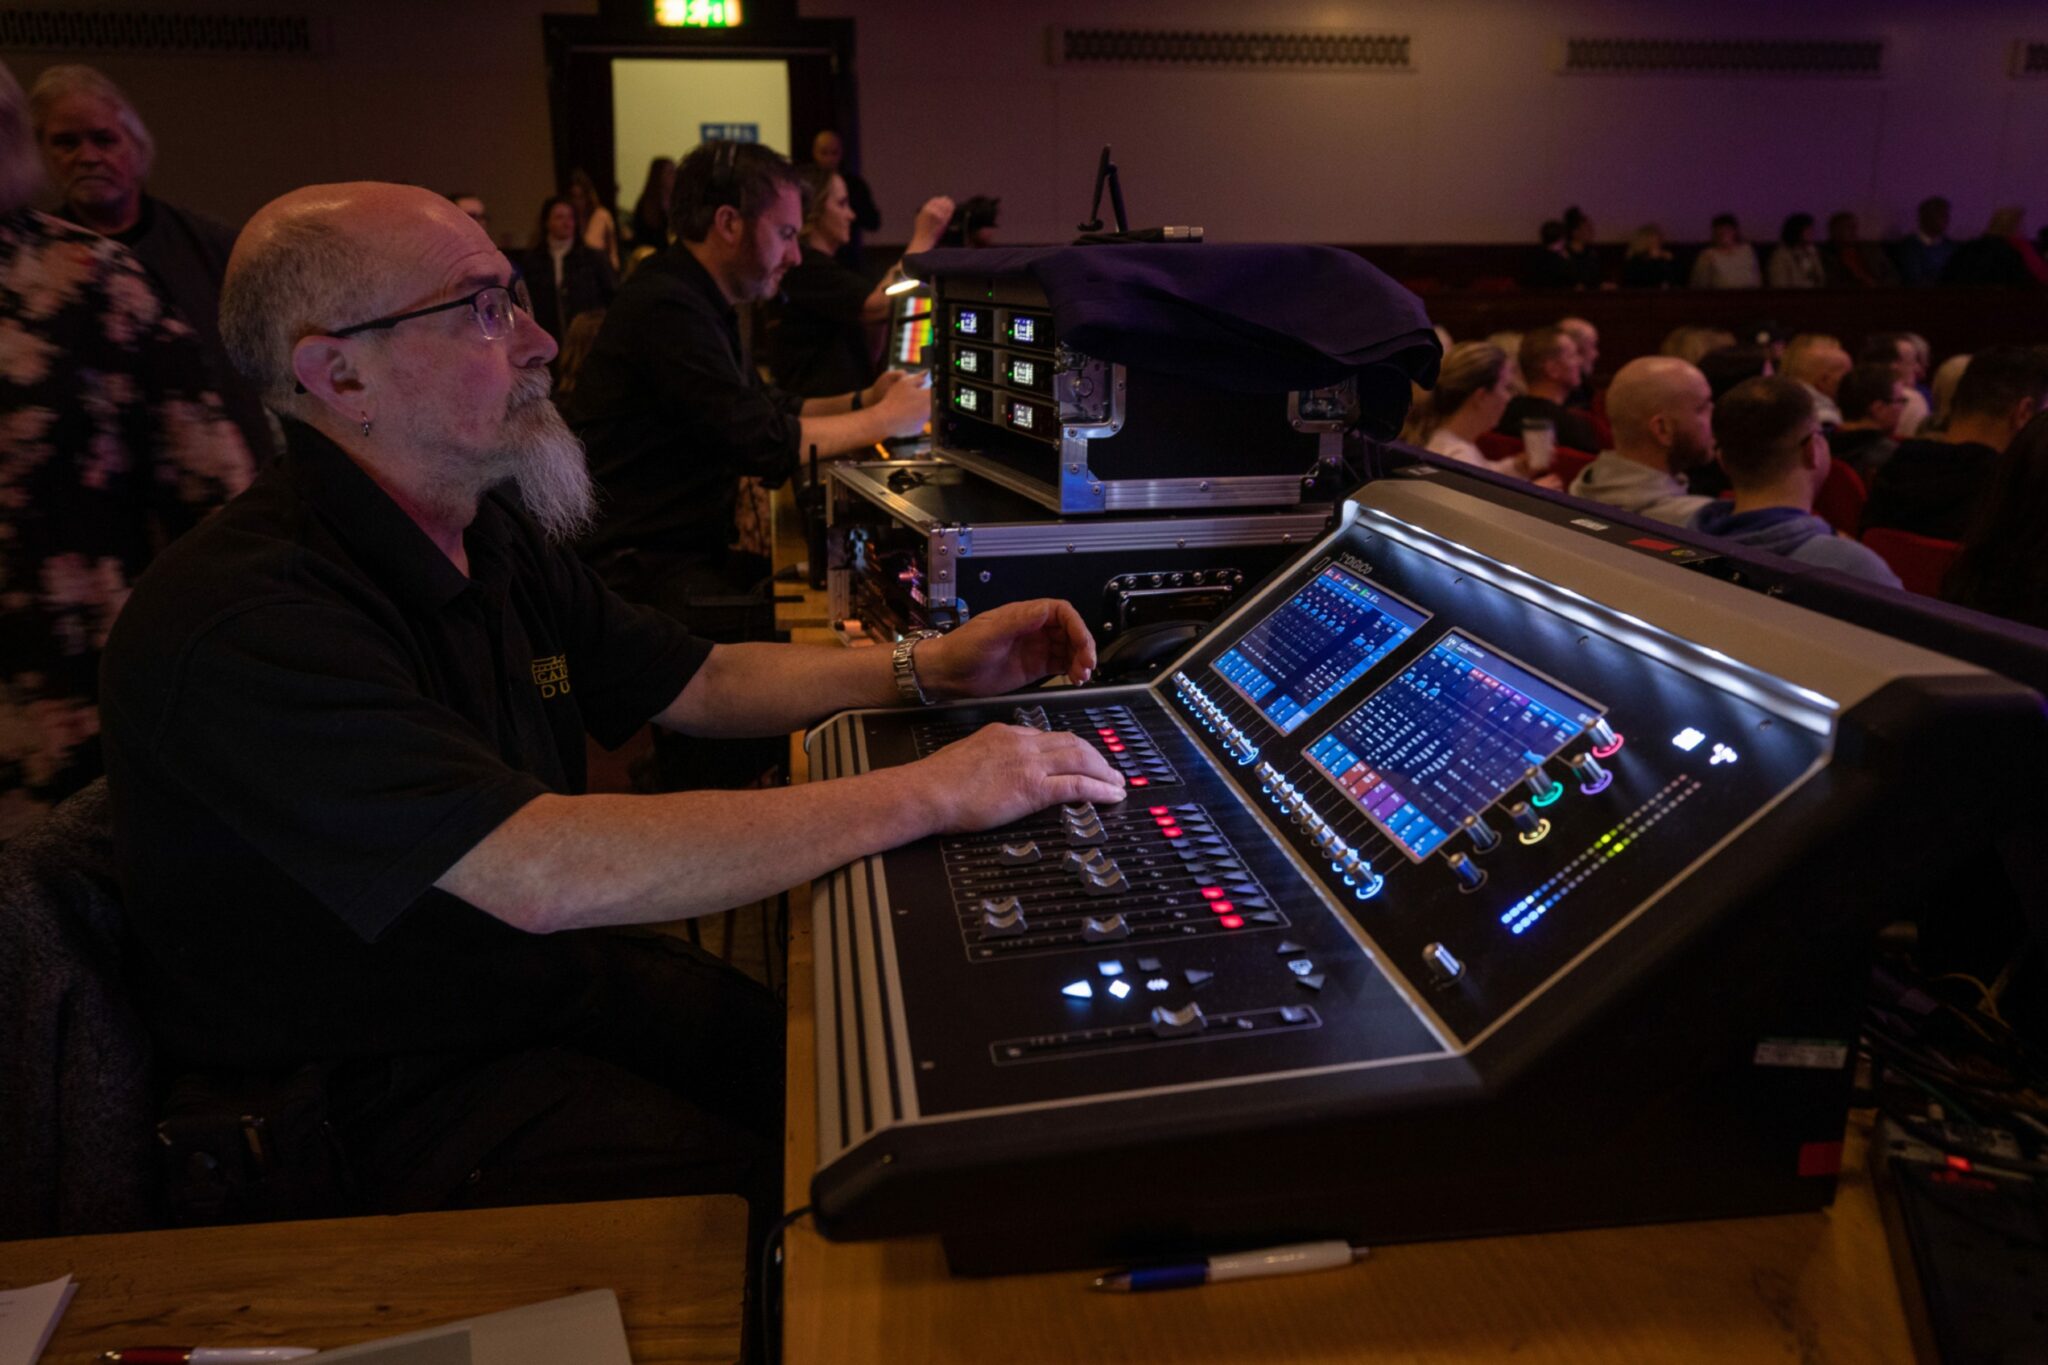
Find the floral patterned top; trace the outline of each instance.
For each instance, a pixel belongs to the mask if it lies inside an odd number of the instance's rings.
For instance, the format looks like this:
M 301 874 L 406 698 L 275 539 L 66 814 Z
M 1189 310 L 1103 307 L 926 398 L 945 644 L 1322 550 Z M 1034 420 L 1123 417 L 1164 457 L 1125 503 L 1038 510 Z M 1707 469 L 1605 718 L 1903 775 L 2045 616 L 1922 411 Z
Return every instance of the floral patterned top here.
M 254 473 L 249 450 L 209 385 L 202 346 L 124 246 L 31 209 L 0 216 L 0 844 L 24 830 L 49 806 L 99 775 L 97 676 L 101 648 L 135 578 L 164 544 L 247 485 Z

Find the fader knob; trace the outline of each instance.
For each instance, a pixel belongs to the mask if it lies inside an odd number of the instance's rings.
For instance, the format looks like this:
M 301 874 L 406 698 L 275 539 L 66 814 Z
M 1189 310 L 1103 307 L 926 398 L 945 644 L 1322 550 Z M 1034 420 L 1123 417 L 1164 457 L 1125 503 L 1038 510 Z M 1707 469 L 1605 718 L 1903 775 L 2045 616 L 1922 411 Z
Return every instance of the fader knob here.
M 1474 816 L 1470 820 L 1466 828 L 1473 845 L 1473 852 L 1489 852 L 1500 844 L 1500 836 L 1482 817 Z
M 1612 774 L 1602 766 L 1598 759 L 1589 752 L 1569 759 L 1568 762 L 1579 782 L 1581 791 L 1589 795 L 1604 791 L 1612 780 Z
M 1542 840 L 1550 831 L 1550 822 L 1541 816 L 1525 802 L 1515 802 L 1508 807 L 1508 815 L 1516 830 L 1519 841 L 1526 845 L 1532 845 Z
M 1010 866 L 1026 865 L 1038 862 L 1043 857 L 1036 841 L 1027 840 L 1019 843 L 1008 843 L 1001 846 L 998 853 L 999 864 Z
M 1179 1037 L 1201 1032 L 1206 1024 L 1200 1005 L 1192 1002 L 1180 1008 L 1171 1008 L 1164 1006 L 1155 1006 L 1151 1012 L 1151 1024 L 1155 1036 L 1162 1038 Z
M 1424 964 L 1436 978 L 1443 982 L 1453 981 L 1463 975 L 1464 965 L 1441 942 L 1435 942 L 1426 946 L 1423 951 Z
M 1082 934 L 1084 941 L 1091 942 L 1111 941 L 1125 939 L 1130 936 L 1130 931 L 1122 914 L 1111 914 L 1103 917 L 1089 917 L 1084 920 Z
M 1563 784 L 1553 778 L 1543 768 L 1539 767 L 1531 771 L 1527 779 L 1527 785 L 1531 794 L 1529 800 L 1531 805 L 1538 807 L 1546 807 L 1556 801 L 1563 791 Z
M 1458 880 L 1461 890 L 1468 892 L 1477 890 L 1485 883 L 1487 874 L 1476 862 L 1464 853 L 1454 853 L 1449 856 L 1448 865 Z

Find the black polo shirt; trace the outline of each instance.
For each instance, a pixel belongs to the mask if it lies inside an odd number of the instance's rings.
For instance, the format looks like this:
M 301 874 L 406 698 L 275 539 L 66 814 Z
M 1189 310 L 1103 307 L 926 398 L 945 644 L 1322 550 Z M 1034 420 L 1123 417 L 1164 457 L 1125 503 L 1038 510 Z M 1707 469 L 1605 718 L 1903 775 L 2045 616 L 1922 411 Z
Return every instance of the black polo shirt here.
M 627 548 L 655 556 L 709 559 L 720 557 L 735 538 L 734 509 L 738 478 L 751 475 L 776 486 L 798 468 L 802 399 L 763 383 L 744 353 L 736 312 L 684 244 L 679 243 L 640 265 L 614 298 L 564 413 L 584 443 L 603 495 L 601 523 L 584 545 L 594 562 Z
M 102 673 L 102 724 L 137 981 L 145 1016 L 173 1064 L 201 1068 L 276 1065 L 312 1059 L 527 1045 L 545 1038 L 596 990 L 599 946 L 592 935 L 535 936 L 517 930 L 431 885 L 481 839 L 537 795 L 584 789 L 586 733 L 613 747 L 675 699 L 710 649 L 667 618 L 618 600 L 569 551 L 549 544 L 506 492 L 490 493 L 464 537 L 472 571 L 465 578 L 353 460 L 309 428 L 289 422 L 289 454 L 239 498 L 169 549 L 139 581 L 109 640 Z
M 785 274 L 780 297 L 764 309 L 766 328 L 761 354 L 776 384 L 793 393 L 809 396 L 837 396 L 873 383 L 875 368 L 869 326 L 862 318 L 873 283 L 833 257 L 805 245 L 801 263 Z
M 1959 541 L 1966 536 L 1999 460 L 1999 452 L 1981 443 L 1915 439 L 1900 442 L 1872 479 L 1863 517 L 1863 528 L 1893 528 L 1935 538 Z

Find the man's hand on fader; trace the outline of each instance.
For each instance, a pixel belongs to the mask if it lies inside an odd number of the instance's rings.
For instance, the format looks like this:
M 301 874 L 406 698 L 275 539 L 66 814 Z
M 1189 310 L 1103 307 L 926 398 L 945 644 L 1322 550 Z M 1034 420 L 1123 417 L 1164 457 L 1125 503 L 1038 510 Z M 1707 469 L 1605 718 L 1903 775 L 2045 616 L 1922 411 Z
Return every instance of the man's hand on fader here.
M 978 615 L 949 634 L 921 643 L 913 656 L 919 682 L 928 695 L 948 698 L 993 696 L 1011 692 L 1057 672 L 1077 684 L 1088 682 L 1098 661 L 1095 642 L 1076 610 L 1067 602 L 1052 598 L 1006 604 Z

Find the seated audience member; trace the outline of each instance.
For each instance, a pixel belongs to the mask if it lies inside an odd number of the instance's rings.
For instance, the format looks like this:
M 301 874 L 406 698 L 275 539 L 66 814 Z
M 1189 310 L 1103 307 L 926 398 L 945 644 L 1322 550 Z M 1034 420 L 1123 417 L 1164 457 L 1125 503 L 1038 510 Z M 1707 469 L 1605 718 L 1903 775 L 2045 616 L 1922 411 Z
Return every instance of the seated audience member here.
M 1899 284 L 1898 274 L 1890 259 L 1877 244 L 1861 241 L 1859 220 L 1852 211 L 1840 211 L 1830 217 L 1827 243 L 1821 257 L 1826 273 L 1827 286 L 1839 288 L 1874 287 L 1892 287 Z
M 815 165 L 798 168 L 810 200 L 801 237 L 802 261 L 785 274 L 779 294 L 765 305 L 761 356 L 773 382 L 783 390 L 806 397 L 836 394 L 866 388 L 876 377 L 877 327 L 888 319 L 891 301 L 886 289 L 905 276 L 900 262 L 876 283 L 842 263 L 837 256 L 849 240 L 854 218 L 842 178 Z M 934 247 L 956 208 L 951 200 L 942 196 L 927 200 L 918 213 L 905 255 L 914 255 Z
M 1811 509 L 1832 462 L 1811 394 L 1804 386 L 1785 378 L 1758 378 L 1739 385 L 1716 405 L 1712 424 L 1720 463 L 1732 485 L 1731 496 L 1699 508 L 1690 521 L 1690 529 L 1895 588 L 1900 586 L 1897 576 L 1873 550 L 1838 534 Z
M 645 183 L 633 210 L 629 224 L 632 242 L 636 251 L 643 249 L 659 251 L 668 246 L 668 217 L 667 206 L 672 196 L 676 168 L 674 158 L 658 155 L 651 161 Z
M 1767 349 L 1763 347 L 1730 344 L 1707 352 L 1695 363 L 1708 381 L 1713 397 L 1717 400 L 1740 383 L 1752 378 L 1769 377 L 1775 373 L 1775 366 Z
M 1565 232 L 1565 258 L 1572 277 L 1572 287 L 1583 290 L 1600 290 L 1604 284 L 1604 273 L 1596 248 L 1594 223 L 1575 205 L 1565 211 L 1562 221 Z
M 1689 491 L 1687 475 L 1712 461 L 1713 452 L 1712 419 L 1713 401 L 1705 378 L 1696 367 L 1672 357 L 1640 357 L 1618 370 L 1607 392 L 1608 416 L 1614 432 L 1614 448 L 1602 451 L 1577 477 L 1568 490 L 1572 495 L 1680 526 L 1710 500 Z
M 568 548 L 594 496 L 576 443 L 547 399 L 552 343 L 517 304 L 517 282 L 491 240 L 438 195 L 399 185 L 309 186 L 261 209 L 239 239 L 223 294 L 224 328 L 235 357 L 288 422 L 288 455 L 239 499 L 157 560 L 113 631 L 105 676 L 109 776 L 138 1004 L 164 1064 L 227 1088 L 270 1075 L 313 1089 L 363 1203 L 378 1210 L 742 1190 L 766 1216 L 778 1212 L 782 1008 L 770 992 L 674 937 L 607 929 L 712 913 L 910 838 L 989 827 L 1059 802 L 1121 799 L 1122 779 L 1078 737 L 996 724 L 905 767 L 795 787 L 640 796 L 584 795 L 587 738 L 616 746 L 646 722 L 701 735 L 778 734 L 846 707 L 897 704 L 909 695 L 887 651 L 705 643 L 671 620 L 611 595 Z M 989 695 L 1056 673 L 1085 680 L 1096 658 L 1084 625 L 1064 602 L 998 607 L 907 656 L 908 681 L 930 696 Z
M 1957 385 L 1947 425 L 1939 436 L 1902 441 L 1874 479 L 1864 514 L 1864 527 L 1890 527 L 1940 539 L 1960 540 L 1969 528 L 2001 454 L 2048 401 L 2048 351 L 2023 346 L 1993 346 L 1974 354 Z
M 2024 208 L 2011 206 L 1995 211 L 1983 235 L 1956 247 L 1941 277 L 1944 284 L 1972 286 L 2029 287 L 2048 283 L 2048 264 L 2024 234 Z
M 1810 213 L 1795 213 L 1786 219 L 1781 228 L 1779 244 L 1771 254 L 1767 272 L 1767 285 L 1774 289 L 1818 288 L 1825 283 L 1825 272 L 1814 239 L 1815 219 Z
M 1712 219 L 1710 243 L 1696 256 L 1690 275 L 1690 285 L 1694 288 L 1729 289 L 1754 289 L 1762 286 L 1761 273 L 1754 248 L 1742 240 L 1739 223 L 1733 214 L 1721 214 Z
M 1915 334 L 1903 332 L 1880 332 L 1867 337 L 1858 355 L 1858 363 L 1880 363 L 1890 366 L 1901 383 L 1903 408 L 1897 427 L 1898 435 L 1915 433 L 1928 419 L 1931 408 L 1923 390 L 1927 375 L 1927 342 Z
M 602 253 L 615 276 L 622 263 L 619 247 L 619 235 L 615 219 L 599 194 L 590 175 L 579 168 L 572 171 L 567 195 L 574 205 L 581 230 L 583 244 Z
M 1519 367 L 1525 392 L 1510 400 L 1497 429 L 1507 435 L 1521 438 L 1525 421 L 1538 420 L 1552 422 L 1557 445 L 1591 453 L 1602 443 L 1587 416 L 1567 410 L 1565 403 L 1581 379 L 1581 356 L 1570 336 L 1557 327 L 1541 327 L 1525 332 L 1520 342 Z
M 534 318 L 559 346 L 573 320 L 582 312 L 605 309 L 616 291 L 616 277 L 602 252 L 585 244 L 578 231 L 576 210 L 571 198 L 555 195 L 542 203 L 534 244 L 521 258 L 521 271 L 532 301 Z
M 848 244 L 841 254 L 845 264 L 857 268 L 861 265 L 862 234 L 878 230 L 882 220 L 876 201 L 866 181 L 845 163 L 845 144 L 837 131 L 826 129 L 816 133 L 811 148 L 811 163 L 840 176 L 847 189 L 849 203 L 854 213 L 854 225 Z M 995 215 L 991 212 L 988 221 L 993 224 Z
M 1600 334 L 1595 324 L 1583 317 L 1570 316 L 1559 320 L 1557 327 L 1571 338 L 1579 353 L 1581 380 L 1568 399 L 1568 406 L 1583 409 L 1591 405 L 1593 382 L 1599 358 Z
M 2039 628 L 2048 629 L 2048 539 L 2042 532 L 2048 525 L 2048 413 L 2037 414 L 2010 444 L 1996 466 L 1990 486 L 1942 588 L 1943 599 Z
M 1970 353 L 1949 356 L 1933 373 L 1929 382 L 1929 417 L 1914 435 L 1931 435 L 1945 430 L 1952 413 L 1954 396 L 1957 386 L 1971 359 Z
M 1497 469 L 1501 466 L 1485 459 L 1475 443 L 1478 436 L 1492 430 L 1511 400 L 1507 353 L 1488 342 L 1467 342 L 1454 345 L 1445 353 L 1435 388 L 1418 392 L 1402 434 L 1402 439 L 1449 458 L 1477 466 Z
M 1840 424 L 1842 417 L 1835 395 L 1841 381 L 1854 363 L 1838 340 L 1831 336 L 1808 333 L 1793 337 L 1785 351 L 1779 373 L 1807 388 L 1815 399 L 1816 409 L 1824 426 L 1830 428 Z
M 1702 357 L 1710 352 L 1736 345 L 1737 339 L 1734 333 L 1718 328 L 1687 325 L 1675 329 L 1664 338 L 1660 346 L 1660 354 L 1683 360 L 1696 366 Z
M 1623 289 L 1667 289 L 1681 284 L 1676 258 L 1668 249 L 1663 231 L 1658 224 L 1646 224 L 1630 235 L 1620 283 Z
M 617 590 L 687 618 L 691 597 L 748 593 L 769 571 L 761 557 L 733 551 L 738 480 L 751 475 L 773 485 L 788 478 L 812 449 L 825 459 L 867 449 L 881 439 L 918 433 L 930 413 L 930 388 L 890 370 L 865 389 L 805 399 L 766 384 L 743 355 L 736 307 L 770 298 L 801 257 L 799 241 L 805 210 L 798 173 L 776 153 L 756 143 L 709 142 L 692 151 L 679 166 L 671 220 L 675 243 L 640 266 L 615 297 L 565 413 L 589 451 L 592 471 L 604 493 L 602 517 L 583 549 Z
M 8 337 L 0 367 L 0 586 L 0 845 L 21 834 L 51 806 L 100 775 L 99 668 L 102 642 L 136 579 L 158 549 L 245 486 L 254 473 L 250 453 L 210 387 L 210 372 L 201 342 L 173 313 L 134 256 L 117 242 L 32 209 L 44 180 L 25 95 L 9 71 L 0 65 L 0 329 Z
M 1507 374 L 1511 394 L 1518 395 L 1526 391 L 1520 371 L 1518 357 L 1523 333 L 1515 331 L 1503 330 L 1488 335 L 1485 340 L 1503 351 L 1507 357 Z
M 259 462 L 275 452 L 275 437 L 259 400 L 230 365 L 221 341 L 218 318 L 219 291 L 235 232 L 222 223 L 149 194 L 144 185 L 154 166 L 155 144 L 139 113 L 116 84 L 93 67 L 61 64 L 42 71 L 29 96 L 35 131 L 49 175 L 62 201 L 57 215 L 128 247 L 185 323 L 197 333 L 209 365 L 208 388 L 217 393 Z
M 1521 282 L 1524 288 L 1531 290 L 1570 290 L 1577 282 L 1570 259 L 1565 224 L 1559 220 L 1545 220 L 1539 227 L 1539 246 L 1531 253 L 1522 274 Z
M 976 194 L 959 204 L 938 245 L 946 247 L 987 248 L 997 245 L 997 230 L 999 226 L 1000 198 Z
M 1838 385 L 1837 401 L 1844 420 L 1828 434 L 1831 457 L 1853 468 L 1867 483 L 1895 451 L 1904 415 L 1906 388 L 1891 364 L 1866 362 L 1854 366 Z
M 1894 257 L 1902 282 L 1911 286 L 1928 286 L 1940 282 L 1956 245 L 1948 235 L 1952 208 L 1946 198 L 1934 196 L 1922 201 L 1917 207 L 1917 229 L 1894 245 Z

